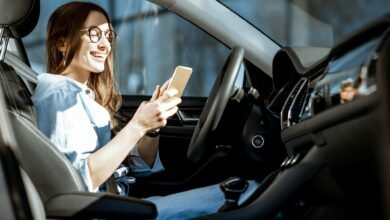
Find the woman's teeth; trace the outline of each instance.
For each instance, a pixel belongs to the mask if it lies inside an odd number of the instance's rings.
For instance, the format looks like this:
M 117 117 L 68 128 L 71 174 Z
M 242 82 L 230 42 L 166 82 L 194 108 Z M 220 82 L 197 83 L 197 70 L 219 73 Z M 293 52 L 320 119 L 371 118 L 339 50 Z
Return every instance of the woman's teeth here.
M 104 58 L 104 55 L 100 53 L 95 52 L 91 52 L 91 55 L 97 58 Z

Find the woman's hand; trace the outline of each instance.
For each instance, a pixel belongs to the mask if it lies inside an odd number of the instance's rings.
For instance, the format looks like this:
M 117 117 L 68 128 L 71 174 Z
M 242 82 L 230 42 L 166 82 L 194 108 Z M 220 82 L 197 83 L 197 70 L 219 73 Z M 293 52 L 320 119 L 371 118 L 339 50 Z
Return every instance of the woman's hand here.
M 153 101 L 160 97 L 168 88 L 168 86 L 171 80 L 171 78 L 165 82 L 161 88 L 158 84 L 156 87 L 154 91 L 150 100 L 151 101 Z
M 130 123 L 134 125 L 140 129 L 144 134 L 150 131 L 152 131 L 165 126 L 168 118 L 176 113 L 178 109 L 177 105 L 181 103 L 181 99 L 174 96 L 179 92 L 175 89 L 167 89 L 169 82 L 168 80 L 161 88 L 157 86 L 152 96 L 151 101 L 146 102 L 142 102 L 133 117 Z

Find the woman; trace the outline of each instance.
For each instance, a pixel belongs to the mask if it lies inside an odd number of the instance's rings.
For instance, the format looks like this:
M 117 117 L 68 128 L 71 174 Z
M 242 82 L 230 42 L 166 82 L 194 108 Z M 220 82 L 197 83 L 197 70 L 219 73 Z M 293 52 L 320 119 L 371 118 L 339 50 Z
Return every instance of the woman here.
M 48 73 L 39 75 L 39 82 L 33 96 L 33 100 L 36 110 L 39 127 L 50 139 L 67 157 L 80 174 L 88 190 L 93 192 L 104 191 L 101 186 L 115 171 L 129 154 L 131 161 L 130 167 L 135 175 L 147 175 L 164 170 L 158 154 L 158 137 L 149 137 L 147 132 L 153 132 L 166 125 L 167 118 L 175 114 L 178 109 L 177 105 L 181 102 L 180 98 L 175 97 L 177 90 L 167 90 L 167 82 L 161 88 L 157 86 L 149 102 L 143 102 L 139 107 L 133 117 L 115 137 L 111 139 L 111 129 L 116 126 L 115 115 L 121 103 L 120 96 L 116 93 L 113 66 L 113 48 L 116 36 L 113 30 L 106 12 L 99 6 L 92 3 L 82 2 L 72 2 L 59 7 L 52 15 L 49 20 L 47 30 L 47 45 Z M 159 218 L 188 218 L 215 212 L 224 202 L 224 195 L 216 185 L 161 197 L 147 198 L 156 204 Z

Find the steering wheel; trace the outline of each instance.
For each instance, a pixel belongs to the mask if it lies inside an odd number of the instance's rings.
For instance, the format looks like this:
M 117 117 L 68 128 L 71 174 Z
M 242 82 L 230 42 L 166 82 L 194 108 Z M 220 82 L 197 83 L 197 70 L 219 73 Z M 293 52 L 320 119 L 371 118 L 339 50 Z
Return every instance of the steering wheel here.
M 191 161 L 196 163 L 201 159 L 207 147 L 207 142 L 210 132 L 214 131 L 217 127 L 229 100 L 233 92 L 235 82 L 239 72 L 240 66 L 244 57 L 244 49 L 241 47 L 233 47 L 226 61 L 214 84 L 209 97 L 207 100 L 194 131 L 187 153 L 187 158 Z

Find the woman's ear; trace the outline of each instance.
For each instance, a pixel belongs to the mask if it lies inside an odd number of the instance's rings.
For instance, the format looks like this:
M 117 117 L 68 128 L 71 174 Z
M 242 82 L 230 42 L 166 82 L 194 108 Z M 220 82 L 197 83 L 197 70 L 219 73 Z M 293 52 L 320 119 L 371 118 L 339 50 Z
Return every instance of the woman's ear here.
M 67 43 L 65 39 L 66 38 L 61 37 L 58 42 L 57 45 L 57 50 L 58 50 L 64 54 L 66 53 Z

